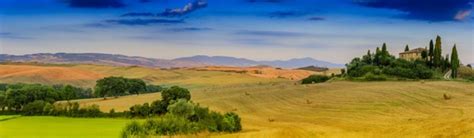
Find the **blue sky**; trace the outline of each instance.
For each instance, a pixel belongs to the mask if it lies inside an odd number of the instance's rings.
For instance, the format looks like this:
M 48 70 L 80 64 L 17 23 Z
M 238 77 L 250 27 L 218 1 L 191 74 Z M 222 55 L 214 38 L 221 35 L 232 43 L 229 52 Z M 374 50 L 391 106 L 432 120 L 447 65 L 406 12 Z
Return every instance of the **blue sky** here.
M 109 53 L 160 58 L 172 58 L 195 55 L 221 55 L 263 60 L 309 57 L 339 63 L 344 63 L 386 42 L 392 53 L 399 53 L 407 43 L 411 48 L 427 46 L 429 41 L 439 35 L 443 37 L 444 54 L 448 54 L 453 45 L 457 44 L 463 63 L 474 63 L 474 47 L 473 0 L 323 0 L 27 0 L 1 0 L 0 5 L 0 54 L 25 54 L 45 52 L 72 52 L 76 53 L 89 52 Z

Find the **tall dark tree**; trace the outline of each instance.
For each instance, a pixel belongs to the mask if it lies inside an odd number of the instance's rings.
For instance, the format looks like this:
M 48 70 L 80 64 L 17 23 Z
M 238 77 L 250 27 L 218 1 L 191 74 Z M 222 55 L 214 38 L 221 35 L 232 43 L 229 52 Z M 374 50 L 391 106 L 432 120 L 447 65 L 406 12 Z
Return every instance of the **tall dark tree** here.
M 434 45 L 433 40 L 430 40 L 428 55 L 428 64 L 431 68 L 433 65 L 434 51 Z
M 452 75 L 451 73 L 452 78 L 456 78 L 458 74 L 458 68 L 460 67 L 460 63 L 457 50 L 456 46 L 455 44 L 452 50 L 451 59 L 451 63 Z
M 379 65 L 380 64 L 380 60 L 381 54 L 382 53 L 379 47 L 376 48 L 376 53 L 375 53 L 373 62 L 375 65 Z
M 409 48 L 409 45 L 406 45 L 405 49 L 405 53 L 406 52 L 410 50 Z
M 386 43 L 383 43 L 382 50 L 382 55 L 384 56 L 389 55 L 389 54 Z
M 439 36 L 437 36 L 435 45 L 434 54 L 434 61 L 433 59 L 434 63 L 433 61 L 435 67 L 441 67 L 442 59 L 442 46 L 441 37 Z
M 386 43 L 384 43 L 382 47 L 382 49 L 379 59 L 380 57 L 380 63 L 379 65 L 385 66 L 389 65 L 392 58 L 388 50 Z
M 428 61 L 428 52 L 426 47 L 425 50 L 423 50 L 421 54 L 422 58 L 424 61 Z
M 448 53 L 445 57 L 444 59 L 443 57 L 442 66 L 442 70 L 445 71 L 449 69 L 450 68 L 450 64 L 449 57 L 450 57 Z

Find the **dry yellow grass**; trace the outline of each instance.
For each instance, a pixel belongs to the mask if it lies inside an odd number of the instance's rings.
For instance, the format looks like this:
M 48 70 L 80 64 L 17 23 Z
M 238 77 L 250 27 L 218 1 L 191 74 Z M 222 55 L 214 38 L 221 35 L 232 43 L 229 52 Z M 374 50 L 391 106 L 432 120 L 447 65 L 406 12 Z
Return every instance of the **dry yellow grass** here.
M 11 83 L 31 83 L 54 84 L 70 84 L 83 87 L 93 87 L 96 80 L 109 76 L 121 76 L 129 78 L 138 78 L 143 79 L 149 83 L 171 85 L 181 85 L 189 87 L 217 86 L 264 82 L 275 82 L 282 81 L 282 79 L 275 79 L 257 78 L 253 76 L 228 72 L 212 71 L 199 71 L 187 69 L 162 70 L 158 69 L 138 67 L 115 67 L 111 66 L 89 65 L 21 65 L 10 64 L 8 65 L 0 65 L 0 82 Z
M 23 65 L 0 65 L 0 82 L 17 83 L 17 82 L 28 83 L 36 83 L 53 84 L 62 83 L 73 84 L 83 86 L 89 85 L 89 86 L 93 84 L 95 80 L 104 77 L 104 75 L 94 72 L 86 70 L 79 69 L 67 67 L 55 66 L 45 66 Z
M 332 74 L 340 74 L 340 69 L 331 69 L 327 71 L 319 72 L 303 70 L 291 69 L 279 69 L 271 67 L 266 66 L 244 67 L 235 67 L 215 66 L 206 66 L 208 67 L 203 67 L 193 68 L 191 68 L 195 70 L 210 71 L 216 71 L 233 72 L 251 75 L 252 76 L 263 78 L 281 78 L 293 80 L 300 80 L 314 74 L 321 75 L 326 75 L 328 76 Z
M 398 137 L 402 136 L 419 137 L 474 137 L 474 85 L 470 83 L 450 82 L 375 82 L 368 83 L 354 82 L 332 82 L 324 84 L 308 85 L 296 85 L 286 82 L 259 84 L 241 86 L 231 85 L 192 89 L 193 100 L 214 110 L 225 112 L 233 111 L 241 115 L 244 128 L 243 132 L 232 134 L 211 134 L 211 136 L 226 137 Z M 143 99 L 134 96 L 111 100 L 115 103 L 136 103 L 152 100 L 147 97 Z M 444 93 L 454 97 L 450 100 L 443 100 Z M 104 102 L 95 102 L 99 105 Z M 120 105 L 121 108 L 127 105 Z

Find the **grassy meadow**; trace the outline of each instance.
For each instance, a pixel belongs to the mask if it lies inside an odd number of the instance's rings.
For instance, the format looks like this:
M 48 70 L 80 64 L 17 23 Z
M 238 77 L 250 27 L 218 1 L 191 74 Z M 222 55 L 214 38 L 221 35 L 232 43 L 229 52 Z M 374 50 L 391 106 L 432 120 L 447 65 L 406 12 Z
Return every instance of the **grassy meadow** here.
M 364 82 L 332 81 L 326 83 L 310 85 L 301 85 L 294 81 L 283 79 L 273 79 L 253 77 L 248 75 L 235 73 L 211 71 L 198 71 L 182 69 L 178 70 L 163 70 L 134 67 L 116 67 L 85 65 L 78 65 L 68 67 L 92 72 L 106 76 L 111 75 L 121 75 L 134 78 L 142 78 L 155 84 L 179 85 L 190 89 L 193 101 L 217 111 L 224 112 L 232 111 L 237 113 L 242 117 L 243 132 L 228 134 L 207 134 L 203 136 L 221 137 L 367 137 L 474 137 L 474 83 L 450 81 L 408 81 Z M 67 136 L 86 137 L 118 137 L 121 130 L 129 120 L 123 119 L 92 119 L 49 117 L 22 117 L 0 121 L 0 138 L 21 137 L 63 137 Z M 98 104 L 104 112 L 108 112 L 112 108 L 118 111 L 128 110 L 130 106 L 159 99 L 160 93 L 153 94 L 133 95 L 105 100 L 101 98 L 78 100 L 82 105 Z M 445 94 L 451 96 L 449 100 L 442 98 Z
M 50 138 L 85 138 L 83 137 L 91 138 L 95 138 L 112 137 L 116 138 L 120 136 L 120 132 L 127 123 L 131 121 L 127 119 L 93 119 L 56 117 L 45 117 L 41 116 L 29 117 L 24 116 L 18 117 L 5 121 L 0 121 L 0 138 L 35 138 L 39 137 Z

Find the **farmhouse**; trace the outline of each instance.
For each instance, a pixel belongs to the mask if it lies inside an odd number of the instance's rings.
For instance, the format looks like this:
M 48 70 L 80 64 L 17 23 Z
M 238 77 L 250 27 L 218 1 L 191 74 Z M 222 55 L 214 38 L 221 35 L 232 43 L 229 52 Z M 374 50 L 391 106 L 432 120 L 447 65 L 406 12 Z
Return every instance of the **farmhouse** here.
M 414 49 L 400 53 L 399 56 L 401 58 L 406 60 L 413 61 L 418 59 L 422 59 L 422 52 L 427 50 L 424 48 L 418 48 Z

